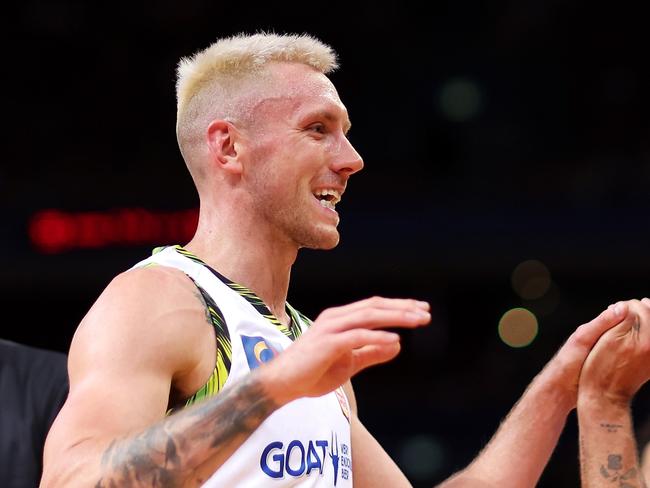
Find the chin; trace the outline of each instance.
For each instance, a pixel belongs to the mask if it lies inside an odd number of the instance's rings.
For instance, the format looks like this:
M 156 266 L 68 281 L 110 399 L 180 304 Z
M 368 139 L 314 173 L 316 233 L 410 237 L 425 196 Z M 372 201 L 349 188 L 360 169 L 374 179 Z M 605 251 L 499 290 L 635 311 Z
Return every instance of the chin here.
M 338 245 L 339 241 L 338 235 L 335 240 L 329 241 L 324 243 L 316 249 L 325 250 L 330 250 L 334 248 Z
M 335 229 L 329 230 L 322 230 L 319 232 L 312 235 L 302 243 L 301 247 L 318 250 L 329 250 L 334 248 L 338 245 L 340 238 L 339 232 Z

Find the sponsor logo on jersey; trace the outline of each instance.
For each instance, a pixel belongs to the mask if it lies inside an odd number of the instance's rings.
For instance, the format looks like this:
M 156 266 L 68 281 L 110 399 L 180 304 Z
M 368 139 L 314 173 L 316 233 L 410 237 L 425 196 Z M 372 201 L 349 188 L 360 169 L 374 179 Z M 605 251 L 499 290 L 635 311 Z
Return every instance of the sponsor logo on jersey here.
M 350 450 L 348 445 L 344 443 L 339 443 L 337 434 L 333 431 L 330 439 L 323 439 L 303 441 L 295 439 L 288 442 L 275 441 L 270 443 L 263 449 L 260 459 L 260 467 L 267 476 L 276 479 L 282 479 L 288 476 L 296 478 L 303 476 L 323 476 L 324 472 L 331 470 L 332 474 L 333 486 L 336 487 L 339 479 L 350 480 L 352 471 Z
M 339 467 L 339 450 L 338 439 L 335 433 L 332 433 L 332 441 L 330 445 L 330 450 L 329 455 L 331 459 L 334 471 L 334 486 L 336 486 L 337 482 Z
M 244 350 L 249 367 L 252 370 L 269 361 L 278 355 L 279 351 L 282 351 L 280 347 L 259 336 L 255 336 L 251 337 L 242 335 L 241 338 Z

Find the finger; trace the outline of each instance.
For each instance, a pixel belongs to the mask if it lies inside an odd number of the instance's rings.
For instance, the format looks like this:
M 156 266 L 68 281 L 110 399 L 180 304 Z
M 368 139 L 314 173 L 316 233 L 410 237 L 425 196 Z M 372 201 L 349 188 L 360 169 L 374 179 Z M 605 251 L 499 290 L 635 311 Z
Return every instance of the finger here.
M 353 351 L 354 364 L 353 371 L 353 375 L 368 367 L 386 362 L 391 360 L 397 356 L 401 348 L 399 341 L 391 344 L 381 345 L 369 345 Z
M 645 328 L 645 334 L 648 335 L 648 329 L 650 326 L 650 299 L 644 298 L 636 302 L 637 307 L 633 307 L 632 310 L 638 313 L 638 318 L 639 320 L 637 329 L 641 328 Z
M 647 324 L 645 327 L 650 327 L 650 300 L 645 298 L 640 300 L 630 300 L 628 303 L 629 308 L 628 315 L 634 314 L 636 317 L 636 329 L 638 330 L 642 323 Z
M 379 297 L 373 297 L 343 306 L 331 308 L 324 311 L 319 318 L 323 318 L 334 319 L 361 310 L 377 309 L 384 310 L 404 310 L 415 311 L 420 310 L 429 311 L 430 307 L 429 303 L 410 299 L 395 299 Z
M 429 303 L 412 299 L 406 299 L 377 297 L 373 297 L 345 305 L 331 308 L 324 311 L 321 316 L 329 318 L 335 318 L 362 309 L 376 308 L 379 309 L 392 309 L 415 310 L 422 310 L 429 311 L 430 307 Z
M 369 329 L 388 327 L 414 328 L 429 323 L 431 319 L 430 313 L 420 309 L 383 309 L 372 308 L 368 309 L 358 309 L 343 316 L 327 319 L 328 326 L 332 331 L 336 332 L 358 328 Z
M 627 316 L 629 307 L 627 302 L 619 302 L 609 307 L 593 320 L 580 326 L 574 334 L 575 340 L 588 347 L 591 348 L 602 335 L 605 332 L 623 321 Z
M 397 333 L 380 330 L 371 330 L 359 328 L 338 333 L 332 337 L 334 346 L 341 354 L 359 349 L 363 347 L 372 345 L 381 346 L 400 342 L 400 337 Z
M 598 344 L 607 340 L 614 340 L 622 337 L 629 333 L 633 329 L 637 331 L 640 323 L 639 313 L 639 307 L 632 303 L 628 310 L 624 320 L 610 329 L 606 330 L 598 340 Z

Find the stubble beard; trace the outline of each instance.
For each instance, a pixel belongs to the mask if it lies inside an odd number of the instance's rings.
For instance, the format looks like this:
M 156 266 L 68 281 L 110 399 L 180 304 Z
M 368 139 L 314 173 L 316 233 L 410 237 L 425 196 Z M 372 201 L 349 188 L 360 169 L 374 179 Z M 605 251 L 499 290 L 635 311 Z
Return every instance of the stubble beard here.
M 295 245 L 297 249 L 302 248 L 328 250 L 336 247 L 339 241 L 339 233 L 334 225 L 318 221 L 311 206 L 311 202 L 298 198 L 287 200 L 263 196 L 256 199 L 255 205 L 264 222 L 270 224 L 274 234 L 284 237 Z
M 294 191 L 293 195 L 286 195 L 283 191 L 282 181 L 277 181 L 278 176 L 276 172 L 269 169 L 273 166 L 267 164 L 260 167 L 253 173 L 252 192 L 255 211 L 269 227 L 272 235 L 294 244 L 298 250 L 302 248 L 328 250 L 336 247 L 339 241 L 339 233 L 335 225 L 323 222 L 312 207 L 314 202 L 309 201 L 314 196 L 302 194 L 299 189 Z

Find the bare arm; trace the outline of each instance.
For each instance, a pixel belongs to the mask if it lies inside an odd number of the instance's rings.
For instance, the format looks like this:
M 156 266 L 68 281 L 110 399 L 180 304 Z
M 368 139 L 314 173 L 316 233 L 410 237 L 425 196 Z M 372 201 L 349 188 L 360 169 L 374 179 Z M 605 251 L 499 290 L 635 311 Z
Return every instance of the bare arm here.
M 635 439 L 630 404 L 635 393 L 650 377 L 650 300 L 645 299 L 641 302 L 633 300 L 630 304 L 630 311 L 625 321 L 602 336 L 588 357 L 580 377 L 578 404 L 578 415 L 580 434 L 580 454 L 582 486 L 586 488 L 611 487 L 637 488 L 646 486 L 640 467 L 638 451 Z
M 536 485 L 555 447 L 569 413 L 576 405 L 580 370 L 591 349 L 602 334 L 622 320 L 626 312 L 626 304 L 619 304 L 618 308 L 611 307 L 592 321 L 579 327 L 553 358 L 531 383 L 521 398 L 503 422 L 489 443 L 474 461 L 464 470 L 453 476 L 440 486 L 446 488 L 477 487 L 524 488 Z M 504 460 L 507 460 L 508 469 L 504 469 Z
M 165 418 L 172 384 L 192 377 L 196 386 L 196 370 L 201 368 L 201 357 L 214 358 L 214 335 L 205 317 L 205 305 L 197 294 L 197 289 L 185 275 L 174 270 L 156 267 L 127 273 L 114 280 L 83 320 L 75 335 L 69 355 L 70 395 L 51 429 L 46 443 L 42 486 L 102 486 L 179 485 L 201 481 L 206 475 L 201 467 L 209 459 L 217 464 L 222 462 L 275 407 L 262 387 L 258 374 L 225 392 L 213 401 Z
M 633 428 L 632 418 L 629 405 L 625 404 L 617 405 L 596 400 L 591 402 L 580 400 L 578 412 L 580 435 L 580 455 L 582 486 L 592 488 L 603 486 L 612 486 L 628 488 L 638 488 L 646 486 L 640 469 L 637 448 Z
M 200 484 L 226 460 L 272 411 L 300 396 L 317 396 L 333 390 L 363 368 L 393 358 L 399 351 L 398 335 L 376 329 L 387 326 L 415 327 L 430 321 L 423 305 L 411 300 L 371 299 L 325 311 L 296 344 L 231 388 L 201 404 L 164 419 L 171 381 L 195 366 L 187 357 L 202 341 L 192 339 L 191 329 L 176 310 L 193 310 L 195 315 L 205 312 L 175 301 L 179 290 L 168 297 L 158 296 L 156 301 L 172 305 L 155 314 L 155 320 L 149 322 L 151 313 L 140 313 L 142 298 L 136 291 L 143 288 L 143 282 L 132 289 L 117 288 L 114 298 L 101 299 L 81 325 L 71 351 L 71 394 L 48 437 L 42 486 L 153 486 L 183 486 Z M 171 332 L 162 334 L 164 320 L 169 319 Z M 162 343 L 151 343 L 151 336 L 162 336 Z M 128 306 L 121 302 L 128 295 L 134 302 Z M 156 292 L 160 294 L 165 287 L 156 282 Z M 117 309 L 119 317 L 109 315 Z M 172 326 L 182 322 L 178 331 Z

